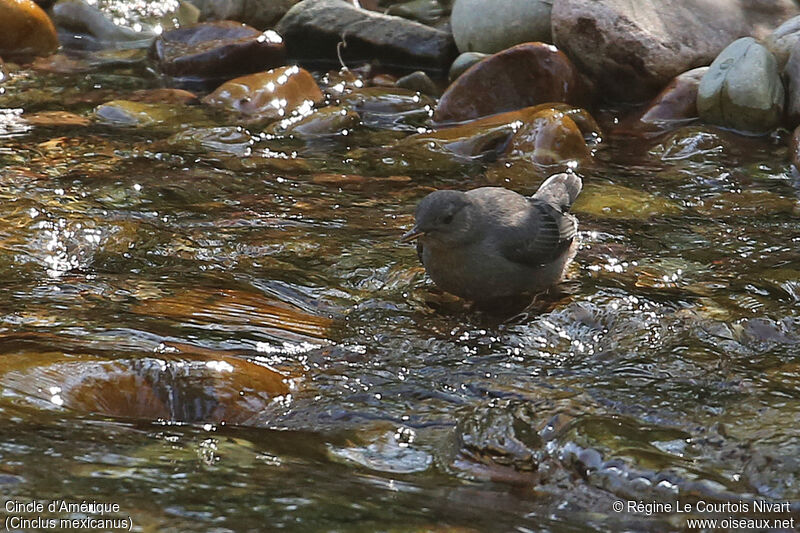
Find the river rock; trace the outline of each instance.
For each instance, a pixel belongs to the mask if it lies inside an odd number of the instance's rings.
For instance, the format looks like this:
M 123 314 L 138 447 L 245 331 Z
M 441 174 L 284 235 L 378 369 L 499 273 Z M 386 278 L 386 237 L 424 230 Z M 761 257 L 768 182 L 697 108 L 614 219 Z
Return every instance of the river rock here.
M 313 110 L 313 106 L 323 100 L 322 92 L 309 72 L 297 66 L 289 66 L 236 78 L 225 83 L 203 99 L 204 103 L 240 113 L 250 118 L 267 120 L 285 118 L 293 114 L 307 114 Z
M 61 0 L 52 8 L 53 18 L 62 39 L 62 43 L 66 48 L 89 49 L 116 48 L 148 48 L 156 35 L 177 27 L 193 24 L 198 21 L 199 11 L 189 2 L 130 2 L 121 7 L 120 3 L 109 0 L 94 1 L 91 5 L 84 0 Z
M 446 71 L 456 54 L 456 47 L 450 34 L 404 18 L 386 15 L 358 8 L 349 3 L 338 0 L 305 0 L 292 7 L 275 28 L 286 39 L 289 56 L 301 60 L 325 60 L 338 62 L 337 46 L 345 35 L 346 46 L 341 47 L 342 59 L 346 62 L 377 60 L 386 65 L 436 71 Z
M 154 41 L 150 55 L 157 61 L 159 70 L 179 83 L 191 85 L 206 80 L 209 84 L 283 65 L 285 61 L 285 47 L 281 36 L 270 30 L 263 32 L 249 26 L 233 21 L 220 21 L 203 23 L 166 32 Z
M 640 111 L 622 121 L 619 127 L 615 128 L 615 133 L 632 134 L 658 134 L 698 118 L 697 103 L 698 88 L 703 75 L 708 71 L 708 67 L 700 67 L 686 72 L 676 77 L 652 100 Z
M 585 99 L 585 89 L 579 74 L 569 59 L 554 46 L 541 43 L 524 43 L 495 54 L 473 66 L 450 85 L 442 96 L 434 116 L 435 122 L 457 122 L 549 102 L 564 102 L 577 105 L 583 104 Z
M 474 65 L 490 55 L 477 52 L 466 52 L 459 55 L 453 62 L 449 70 L 448 79 L 451 83 L 460 76 L 467 70 Z
M 411 0 L 406 2 L 391 5 L 386 9 L 386 13 L 390 15 L 394 15 L 409 19 L 415 20 L 425 24 L 433 26 L 437 24 L 443 17 L 447 16 L 447 9 L 437 0 Z
M 454 38 L 460 52 L 479 52 L 492 54 L 521 43 L 535 41 L 552 42 L 551 31 L 551 11 L 554 0 L 493 0 L 489 2 L 485 0 L 456 0 L 452 10 L 451 21 Z
M 52 54 L 57 48 L 59 43 L 54 26 L 45 12 L 31 0 L 0 0 L 0 55 L 8 58 L 18 56 L 42 56 Z
M 795 46 L 788 59 L 784 68 L 784 76 L 787 95 L 786 102 L 786 119 L 789 125 L 793 127 L 800 124 L 800 41 Z
M 769 50 L 753 38 L 747 37 L 737 40 L 729 45 L 714 61 L 701 80 L 698 91 L 697 106 L 700 117 L 707 122 L 745 132 L 758 134 L 766 132 L 777 126 L 781 118 L 784 102 L 784 90 L 775 58 Z
M 786 64 L 793 49 L 800 40 L 800 16 L 796 16 L 786 21 L 777 28 L 764 39 L 764 45 L 774 54 L 780 70 L 782 70 Z
M 546 165 L 572 160 L 582 160 L 590 154 L 584 139 L 595 132 L 584 132 L 572 117 L 580 115 L 583 110 L 563 104 L 543 104 L 491 116 L 426 133 L 412 135 L 398 142 L 397 147 L 407 155 L 413 156 L 413 152 L 423 151 L 465 158 L 481 158 L 493 160 L 499 157 L 526 158 L 537 164 Z M 584 126 L 596 125 L 592 119 L 578 118 Z
M 790 159 L 792 163 L 799 172 L 800 170 L 800 125 L 794 131 L 789 144 L 790 152 Z
M 670 79 L 691 68 L 709 64 L 723 48 L 736 38 L 747 35 L 765 35 L 765 29 L 774 27 L 787 18 L 800 13 L 800 8 L 791 0 L 685 0 L 681 2 L 664 2 L 660 0 L 594 0 L 558 0 L 552 8 L 553 42 L 572 59 L 580 69 L 596 81 L 607 99 L 621 101 L 642 101 L 655 95 Z
M 231 20 L 241 22 L 258 29 L 263 30 L 272 28 L 286 13 L 294 5 L 301 0 L 270 0 L 266 1 L 242 0 L 192 0 L 193 4 L 199 9 L 201 18 L 208 21 L 219 20 Z
M 270 126 L 266 131 L 275 135 L 284 136 L 313 137 L 346 134 L 360 123 L 360 115 L 354 111 L 337 106 L 326 106 L 306 116 L 298 117 L 291 117 L 277 122 Z
M 432 95 L 436 96 L 439 92 L 436 85 L 424 71 L 417 71 L 402 77 L 396 81 L 396 86 L 402 88 L 417 91 L 424 94 Z
M 114 126 L 147 127 L 181 127 L 189 123 L 202 121 L 204 117 L 201 109 L 197 107 L 192 108 L 185 106 L 180 106 L 169 103 L 153 103 L 137 102 L 126 100 L 114 100 L 98 106 L 95 110 L 96 117 L 103 123 Z

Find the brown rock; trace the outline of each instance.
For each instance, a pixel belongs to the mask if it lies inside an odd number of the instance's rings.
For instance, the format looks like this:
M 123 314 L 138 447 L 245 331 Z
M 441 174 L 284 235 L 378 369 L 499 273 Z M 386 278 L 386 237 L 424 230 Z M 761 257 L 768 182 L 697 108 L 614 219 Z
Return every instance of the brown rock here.
M 548 102 L 563 102 L 579 105 L 586 99 L 585 88 L 576 69 L 566 56 L 553 46 L 542 43 L 524 43 L 495 54 L 475 64 L 451 84 L 442 96 L 434 115 L 434 121 L 441 123 L 463 121 Z
M 54 26 L 47 15 L 37 4 L 30 0 L 0 0 L 0 55 L 8 57 L 41 56 L 52 54 L 58 47 L 58 40 Z
M 245 74 L 253 73 L 283 65 L 285 61 L 285 48 L 282 37 L 273 31 L 262 32 L 244 24 L 231 21 L 222 21 L 197 24 L 166 32 L 154 41 L 150 53 L 157 62 L 160 71 L 173 78 L 181 85 L 206 80 L 210 83 L 218 83 Z
M 543 109 L 531 117 L 511 138 L 509 144 L 504 153 L 505 157 L 526 158 L 538 165 L 549 166 L 561 164 L 567 161 L 584 161 L 590 157 L 590 152 L 580 129 L 568 114 L 554 109 Z
M 162 103 L 182 105 L 187 105 L 196 104 L 200 102 L 199 98 L 193 93 L 189 91 L 178 89 L 162 88 L 156 89 L 145 89 L 136 91 L 127 96 L 127 100 L 135 102 L 150 103 Z
M 585 125 L 595 124 L 591 118 L 581 117 L 582 110 L 568 106 L 553 107 L 549 103 L 495 115 L 431 132 L 409 136 L 398 143 L 401 148 L 421 147 L 432 152 L 448 153 L 463 157 L 473 158 L 478 156 L 524 158 L 541 165 L 551 165 L 570 160 L 583 160 L 590 154 L 584 138 L 595 132 L 583 132 L 571 116 L 576 116 Z
M 768 30 L 800 11 L 792 0 L 685 0 L 681 2 L 663 2 L 659 0 L 593 0 L 561 0 L 553 4 L 552 23 L 554 41 L 598 86 L 606 99 L 620 101 L 642 101 L 653 96 L 673 77 L 692 68 L 709 64 L 723 48 L 736 38 L 747 35 L 764 36 Z
M 789 150 L 792 163 L 799 172 L 800 170 L 800 125 L 794 131 L 790 141 L 790 150 Z
M 323 94 L 309 72 L 297 66 L 290 66 L 240 77 L 227 82 L 203 99 L 203 103 L 224 108 L 256 119 L 277 119 L 287 117 L 293 113 L 310 112 L 313 106 L 323 100 Z
M 658 134 L 680 126 L 698 118 L 697 101 L 698 88 L 703 75 L 708 71 L 708 67 L 700 67 L 686 72 L 676 77 L 652 100 L 646 105 L 644 109 L 624 119 L 619 127 L 615 128 L 615 133 L 632 135 L 645 134 Z
M 272 28 L 298 0 L 272 0 L 264 1 L 242 0 L 193 0 L 192 3 L 200 10 L 201 16 L 204 20 L 229 20 L 238 21 L 263 30 Z

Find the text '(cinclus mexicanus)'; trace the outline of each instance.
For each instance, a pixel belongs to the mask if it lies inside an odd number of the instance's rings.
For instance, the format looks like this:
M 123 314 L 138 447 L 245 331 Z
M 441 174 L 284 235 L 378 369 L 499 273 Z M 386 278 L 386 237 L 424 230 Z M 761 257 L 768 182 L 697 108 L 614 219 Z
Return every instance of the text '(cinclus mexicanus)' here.
M 561 280 L 567 266 L 575 254 L 577 226 L 577 219 L 568 212 L 582 188 L 581 178 L 573 174 L 561 173 L 549 177 L 530 199 L 502 187 L 483 187 L 465 192 L 449 190 L 436 191 L 425 197 L 417 207 L 415 215 L 416 225 L 401 238 L 404 243 L 416 239 L 418 254 L 428 274 L 437 286 L 445 291 L 478 303 L 493 303 L 525 294 L 535 294 L 546 290 Z

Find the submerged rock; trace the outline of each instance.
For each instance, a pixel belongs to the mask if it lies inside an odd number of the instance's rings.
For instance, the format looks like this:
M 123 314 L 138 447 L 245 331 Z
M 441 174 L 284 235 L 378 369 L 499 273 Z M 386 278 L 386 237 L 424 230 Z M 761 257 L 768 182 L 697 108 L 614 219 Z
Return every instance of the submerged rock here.
M 103 104 L 97 107 L 94 112 L 97 118 L 104 123 L 116 126 L 134 126 L 138 127 L 157 126 L 178 126 L 194 122 L 201 121 L 205 118 L 200 108 L 191 108 L 183 106 L 177 106 L 171 103 L 149 103 L 124 100 L 115 100 Z
M 297 66 L 280 68 L 236 78 L 225 83 L 203 99 L 203 103 L 239 113 L 248 117 L 267 120 L 285 118 L 293 114 L 305 114 L 310 113 L 314 105 L 322 101 L 323 95 L 310 73 Z
M 740 39 L 730 44 L 714 61 L 701 80 L 698 91 L 697 106 L 700 117 L 707 122 L 745 132 L 758 134 L 766 132 L 777 126 L 781 118 L 784 102 L 784 90 L 774 56 L 762 45 L 750 37 Z
M 493 0 L 489 2 L 482 0 L 456 0 L 452 10 L 451 21 L 454 38 L 460 52 L 495 53 L 520 43 L 535 41 L 552 42 L 551 31 L 551 12 L 553 0 Z
M 672 78 L 691 68 L 708 64 L 731 41 L 744 35 L 763 33 L 764 26 L 771 28 L 800 11 L 792 0 L 776 0 L 772 2 L 733 2 L 729 0 L 688 0 L 670 3 L 657 0 L 597 0 L 590 2 L 583 0 L 560 0 L 553 5 L 552 22 L 554 43 L 575 61 L 578 67 L 595 81 L 608 100 L 641 101 L 651 97 Z
M 457 122 L 549 102 L 563 102 L 580 106 L 585 98 L 585 89 L 579 74 L 569 59 L 554 46 L 541 43 L 524 43 L 490 56 L 476 64 L 452 83 L 441 97 L 434 116 L 436 122 Z
M 258 29 L 263 30 L 272 28 L 286 13 L 294 5 L 301 0 L 275 0 L 263 1 L 241 0 L 192 0 L 193 4 L 200 10 L 200 15 L 203 20 L 231 20 L 241 22 Z
M 287 136 L 314 137 L 347 133 L 360 123 L 360 115 L 354 111 L 339 106 L 326 106 L 306 116 L 291 117 L 277 122 L 270 127 L 267 131 L 273 134 Z
M 8 58 L 12 57 L 41 56 L 48 55 L 56 51 L 59 44 L 55 29 L 51 21 L 45 12 L 31 0 L 0 0 L 0 55 Z
M 791 162 L 799 172 L 800 170 L 800 125 L 794 131 L 790 141 L 789 147 L 790 157 Z
M 179 83 L 196 83 L 205 81 L 215 84 L 239 76 L 283 65 L 285 61 L 285 48 L 281 36 L 272 31 L 262 32 L 244 24 L 231 21 L 221 21 L 198 24 L 170 31 L 163 34 L 154 42 L 150 53 L 156 61 L 161 72 L 173 78 Z
M 703 75 L 708 71 L 708 67 L 700 67 L 686 72 L 676 77 L 652 100 L 640 111 L 622 121 L 619 127 L 615 128 L 615 132 L 619 134 L 657 134 L 682 125 L 698 118 L 697 103 L 698 88 Z
M 590 156 L 584 133 L 572 117 L 580 115 L 582 110 L 565 105 L 558 107 L 548 104 L 544 104 L 515 111 L 495 115 L 455 126 L 443 128 L 433 132 L 416 134 L 398 142 L 396 146 L 405 151 L 423 151 L 465 158 L 480 158 L 492 160 L 499 158 L 509 158 L 524 159 L 536 165 L 549 166 L 584 160 Z M 578 118 L 584 126 L 591 122 Z
M 295 391 L 299 387 L 300 377 L 287 372 L 281 372 L 255 362 L 224 353 L 214 355 L 185 353 L 169 350 L 157 356 L 107 360 L 85 356 L 42 354 L 6 354 L 0 367 L 0 385 L 38 406 L 55 409 L 66 408 L 79 412 L 134 419 L 206 423 L 244 424 L 263 411 L 276 408 L 275 399 Z
M 611 184 L 587 184 L 573 206 L 572 211 L 579 214 L 587 214 L 599 218 L 645 220 L 657 216 L 664 216 L 680 213 L 680 208 L 668 199 L 655 196 L 646 192 Z
M 445 70 L 457 53 L 451 34 L 399 17 L 395 17 L 361 9 L 340 0 L 304 0 L 292 8 L 275 28 L 286 39 L 289 57 L 305 60 L 325 60 L 338 62 L 337 45 L 345 39 L 340 51 L 344 61 L 377 60 L 386 65 L 441 71 Z
M 362 117 L 364 124 L 370 127 L 385 128 L 396 130 L 415 130 L 429 120 L 435 101 L 429 97 L 407 89 L 398 88 L 368 87 L 360 89 L 355 89 L 338 96 L 332 96 L 331 100 L 338 105 L 356 112 Z

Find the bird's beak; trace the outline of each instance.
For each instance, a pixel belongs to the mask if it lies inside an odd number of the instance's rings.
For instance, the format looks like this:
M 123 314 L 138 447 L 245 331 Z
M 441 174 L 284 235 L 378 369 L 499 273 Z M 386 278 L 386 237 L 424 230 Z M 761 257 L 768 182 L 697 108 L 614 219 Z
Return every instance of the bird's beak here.
M 420 237 L 425 235 L 425 232 L 421 230 L 418 226 L 414 226 L 411 230 L 407 232 L 401 237 L 400 242 L 407 243 L 415 240 Z

